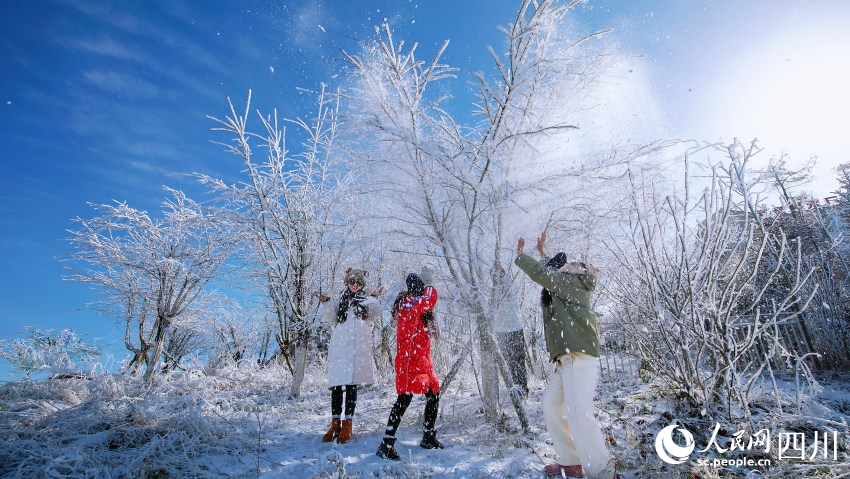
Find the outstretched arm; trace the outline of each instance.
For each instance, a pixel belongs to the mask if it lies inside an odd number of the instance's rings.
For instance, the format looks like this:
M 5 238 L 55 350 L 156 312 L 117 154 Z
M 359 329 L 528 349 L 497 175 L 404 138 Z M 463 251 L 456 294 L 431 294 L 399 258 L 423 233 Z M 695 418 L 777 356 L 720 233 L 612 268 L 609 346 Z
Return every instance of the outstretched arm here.
M 530 279 L 547 289 L 562 297 L 569 297 L 571 289 L 575 289 L 579 288 L 593 291 L 596 284 L 596 278 L 589 274 L 574 274 L 558 271 L 544 265 L 544 261 L 538 261 L 526 254 L 521 254 L 516 258 L 515 263 L 518 266 L 527 274 Z
M 326 296 L 320 293 L 316 293 L 322 303 L 322 320 L 332 325 L 336 325 L 337 321 L 337 311 L 339 304 L 339 300 L 338 295 L 334 294 L 330 296 Z

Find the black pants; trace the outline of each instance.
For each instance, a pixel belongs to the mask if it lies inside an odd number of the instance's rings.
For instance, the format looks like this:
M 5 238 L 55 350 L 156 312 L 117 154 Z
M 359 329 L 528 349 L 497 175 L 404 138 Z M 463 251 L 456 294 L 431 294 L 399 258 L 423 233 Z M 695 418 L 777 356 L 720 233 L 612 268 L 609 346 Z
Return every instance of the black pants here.
M 527 395 L 528 393 L 527 368 L 526 370 L 524 336 L 522 330 L 496 334 L 500 349 L 507 363 L 513 382 L 509 387 L 516 386 L 520 388 L 521 392 Z
M 345 419 L 352 420 L 355 410 L 357 398 L 357 385 L 345 385 Z M 342 418 L 341 416 L 343 405 L 343 386 L 335 386 L 331 388 L 331 399 L 332 417 L 336 419 Z
M 385 437 L 395 437 L 398 427 L 405 412 L 412 400 L 413 394 L 399 394 L 396 401 L 391 410 L 385 432 Z M 425 394 L 426 401 L 424 419 L 424 428 L 425 432 L 433 432 L 434 430 L 438 413 L 439 401 L 439 395 L 430 392 Z

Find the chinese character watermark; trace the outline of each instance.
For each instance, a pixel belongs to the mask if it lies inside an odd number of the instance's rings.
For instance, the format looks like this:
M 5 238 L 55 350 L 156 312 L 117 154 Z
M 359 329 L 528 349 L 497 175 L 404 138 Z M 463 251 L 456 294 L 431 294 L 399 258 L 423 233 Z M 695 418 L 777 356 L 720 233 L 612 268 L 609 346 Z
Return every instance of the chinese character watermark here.
M 759 454 L 757 458 L 736 457 L 732 458 L 699 458 L 697 463 L 718 467 L 737 466 L 762 467 L 771 465 L 771 460 L 767 458 L 775 444 L 775 452 L 778 460 L 808 461 L 821 460 L 838 461 L 839 431 L 815 431 L 808 435 L 802 432 L 780 432 L 775 435 L 775 442 L 770 430 L 766 428 L 751 433 L 746 430 L 737 430 L 729 436 L 720 433 L 723 429 L 719 423 L 715 423 L 711 436 L 704 448 L 696 451 L 700 453 L 716 453 L 721 456 L 730 453 L 750 453 Z M 673 424 L 662 429 L 656 437 L 655 446 L 661 460 L 672 465 L 680 464 L 688 460 L 695 447 L 691 432 L 680 426 Z M 684 439 L 684 445 L 673 440 L 674 431 Z

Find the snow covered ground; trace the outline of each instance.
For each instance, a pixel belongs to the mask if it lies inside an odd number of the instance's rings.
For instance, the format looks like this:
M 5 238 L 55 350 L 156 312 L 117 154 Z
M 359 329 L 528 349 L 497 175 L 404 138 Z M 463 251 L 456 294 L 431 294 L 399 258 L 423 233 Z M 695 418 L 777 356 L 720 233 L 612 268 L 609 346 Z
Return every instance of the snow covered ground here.
M 239 477 L 278 478 L 542 478 L 542 466 L 555 458 L 542 418 L 539 400 L 549 369 L 531 377 L 531 393 L 526 403 L 532 434 L 524 435 L 507 398 L 503 397 L 503 423 L 497 427 L 484 423 L 474 375 L 470 372 L 452 384 L 442 397 L 438 427 L 445 450 L 425 450 L 419 447 L 424 400 L 415 399 L 402 422 L 397 447 L 403 459 L 397 464 L 375 456 L 395 394 L 390 377 L 360 392 L 353 440 L 345 445 L 320 442 L 329 421 L 329 399 L 324 372 L 317 366 L 309 372 L 299 399 L 287 399 L 290 375 L 284 369 L 246 367 L 219 370 L 179 372 L 148 387 L 136 378 L 108 374 L 88 380 L 54 380 L 10 382 L 0 388 L 0 477 L 183 478 Z M 745 469 L 726 470 L 664 465 L 653 451 L 654 435 L 674 418 L 688 422 L 687 411 L 661 395 L 658 388 L 629 377 L 600 384 L 598 415 L 612 442 L 612 450 L 625 477 L 763 477 Z M 807 408 L 824 419 L 850 421 L 850 376 L 827 375 L 818 399 Z M 844 440 L 841 462 L 810 472 L 808 477 L 838 477 L 847 472 L 847 444 Z M 801 468 L 789 465 L 766 477 L 799 477 Z

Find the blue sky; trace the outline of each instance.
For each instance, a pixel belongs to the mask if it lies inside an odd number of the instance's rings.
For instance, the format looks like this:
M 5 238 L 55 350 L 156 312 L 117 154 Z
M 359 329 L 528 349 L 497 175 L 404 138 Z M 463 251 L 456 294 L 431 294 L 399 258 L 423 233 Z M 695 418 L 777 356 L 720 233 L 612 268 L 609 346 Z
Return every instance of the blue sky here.
M 277 107 L 284 117 L 308 113 L 307 98 L 295 88 L 317 88 L 322 81 L 334 84 L 338 56 L 330 38 L 352 48 L 352 38 L 368 38 L 374 26 L 388 19 L 399 37 L 419 44 L 420 57 L 428 57 L 444 39 L 451 40 L 443 61 L 461 69 L 454 90 L 456 111 L 465 111 L 473 72 L 488 67 L 485 45 L 502 45 L 496 26 L 513 20 L 519 0 L 274 1 L 173 0 L 128 2 L 35 0 L 0 4 L 0 52 L 4 69 L 0 81 L 0 158 L 4 171 L 0 178 L 0 337 L 9 337 L 29 325 L 51 328 L 69 327 L 104 344 L 122 336 L 117 324 L 84 308 L 97 297 L 82 285 L 65 282 L 59 259 L 67 256 L 66 230 L 74 217 L 93 215 L 87 204 L 125 200 L 132 206 L 154 212 L 164 195 L 163 185 L 196 192 L 193 182 L 173 173 L 202 172 L 233 179 L 241 166 L 212 143 L 208 115 L 225 116 L 229 95 L 238 106 L 253 89 L 254 107 L 267 111 Z M 654 101 L 658 103 L 668 137 L 712 140 L 759 137 L 776 151 L 783 149 L 799 159 L 817 153 L 822 162 L 820 194 L 833 187 L 828 167 L 850 159 L 844 117 L 850 106 L 845 86 L 850 83 L 850 36 L 842 31 L 850 21 L 850 2 L 769 0 L 759 1 L 592 0 L 571 14 L 581 31 L 611 28 L 624 50 L 643 57 Z M 0 381 L 7 376 L 5 364 L 0 364 Z M 121 352 L 120 340 L 109 349 Z

